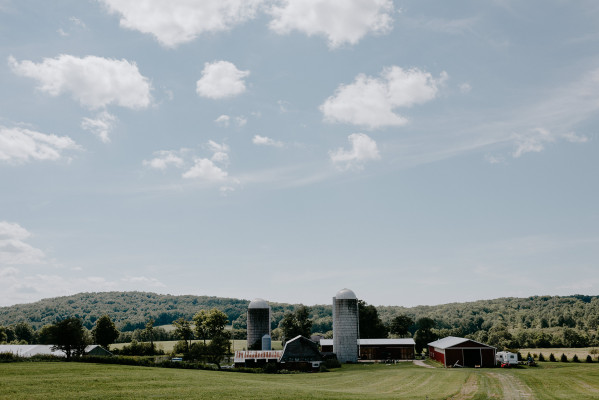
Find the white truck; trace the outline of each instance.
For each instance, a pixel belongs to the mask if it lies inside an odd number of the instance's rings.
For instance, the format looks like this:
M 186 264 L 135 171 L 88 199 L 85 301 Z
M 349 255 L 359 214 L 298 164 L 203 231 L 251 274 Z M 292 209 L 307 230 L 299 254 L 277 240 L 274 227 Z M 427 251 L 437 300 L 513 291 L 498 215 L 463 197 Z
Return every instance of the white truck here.
M 508 352 L 506 351 L 496 352 L 496 359 L 497 363 L 501 365 L 501 367 L 507 367 L 514 366 L 518 365 L 518 357 L 516 353 Z

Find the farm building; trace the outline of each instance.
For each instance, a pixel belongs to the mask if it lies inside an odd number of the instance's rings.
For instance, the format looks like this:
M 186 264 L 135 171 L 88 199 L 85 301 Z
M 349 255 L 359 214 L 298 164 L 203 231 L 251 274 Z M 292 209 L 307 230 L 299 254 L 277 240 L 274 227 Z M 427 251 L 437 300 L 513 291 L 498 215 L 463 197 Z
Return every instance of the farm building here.
M 249 351 L 235 351 L 234 363 L 235 367 L 259 368 L 264 366 L 268 363 L 278 363 L 280 359 L 284 352 L 280 350 L 274 351 L 275 350 L 265 351 L 255 351 L 251 350 Z
M 428 345 L 429 357 L 442 363 L 446 367 L 458 366 L 477 367 L 494 367 L 496 364 L 496 348 L 488 345 L 477 342 L 473 340 L 464 338 L 450 336 L 427 344 Z
M 415 350 L 415 341 L 411 338 L 403 339 L 358 339 L 359 349 L 359 358 L 362 360 L 393 360 L 414 359 Z M 328 353 L 333 352 L 333 339 L 322 339 L 320 342 L 322 353 Z
M 22 357 L 30 357 L 38 355 L 50 355 L 58 357 L 64 357 L 67 355 L 61 350 L 52 350 L 53 345 L 0 345 L 0 353 L 10 353 Z M 85 348 L 85 355 L 106 356 L 112 356 L 113 354 L 98 345 L 90 345 Z
M 308 371 L 318 369 L 323 359 L 316 343 L 302 336 L 297 336 L 286 343 L 283 350 L 272 351 L 235 351 L 234 366 L 239 367 L 260 368 L 270 363 L 277 364 L 279 368 L 290 370 L 299 370 Z
M 319 368 L 321 363 L 324 359 L 318 348 L 318 344 L 300 335 L 286 342 L 280 361 L 280 367 L 284 369 L 297 370 L 303 370 L 307 371 L 317 369 Z

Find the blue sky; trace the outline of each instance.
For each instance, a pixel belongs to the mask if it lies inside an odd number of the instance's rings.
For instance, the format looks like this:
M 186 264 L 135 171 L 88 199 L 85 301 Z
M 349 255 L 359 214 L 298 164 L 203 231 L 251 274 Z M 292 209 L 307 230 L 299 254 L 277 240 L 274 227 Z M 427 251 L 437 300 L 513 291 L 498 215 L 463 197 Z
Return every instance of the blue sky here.
M 252 0 L 140 0 L 54 1 L 0 0 L 0 306 L 87 291 L 132 290 L 231 297 L 311 304 L 329 303 L 339 289 L 348 287 L 370 304 L 411 306 L 512 296 L 586 294 L 599 293 L 599 178 L 598 138 L 599 116 L 599 4 L 594 1 L 530 1 Z

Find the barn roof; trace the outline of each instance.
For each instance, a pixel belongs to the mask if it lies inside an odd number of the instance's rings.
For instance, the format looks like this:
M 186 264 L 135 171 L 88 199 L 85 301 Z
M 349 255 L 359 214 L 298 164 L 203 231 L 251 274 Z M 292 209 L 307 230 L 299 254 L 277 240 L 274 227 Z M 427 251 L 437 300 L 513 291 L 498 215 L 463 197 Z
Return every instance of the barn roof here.
M 373 345 L 415 345 L 415 341 L 411 338 L 402 338 L 400 339 L 358 339 L 360 345 L 366 345 L 364 346 Z M 320 339 L 320 346 L 333 346 L 333 339 Z
M 432 342 L 428 343 L 428 346 L 430 346 L 442 349 L 450 348 L 469 341 L 478 344 L 482 347 L 491 348 L 495 348 L 493 347 L 470 339 L 458 337 L 449 336 L 442 339 Z
M 281 359 L 282 362 L 289 361 L 322 361 L 323 359 L 322 355 L 318 349 L 317 344 L 309 339 L 299 335 L 294 338 L 286 342 Z
M 251 351 L 236 351 L 235 353 L 234 362 L 237 363 L 245 362 L 246 359 L 264 359 L 269 360 L 273 359 L 278 361 L 283 354 L 282 350 L 259 351 L 255 351 L 249 350 Z

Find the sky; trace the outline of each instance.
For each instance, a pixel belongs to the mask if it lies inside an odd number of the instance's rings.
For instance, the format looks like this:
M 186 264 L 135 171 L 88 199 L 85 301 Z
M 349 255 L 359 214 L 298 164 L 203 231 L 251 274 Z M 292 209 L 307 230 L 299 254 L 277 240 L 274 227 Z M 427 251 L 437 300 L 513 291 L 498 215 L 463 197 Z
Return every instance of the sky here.
M 512 296 L 599 294 L 599 3 L 593 0 L 469 1 L 381 0 L 0 0 L 0 307 L 82 292 L 131 291 L 218 296 L 290 303 L 329 304 L 338 290 L 348 287 L 369 304 L 409 306 L 442 304 Z

